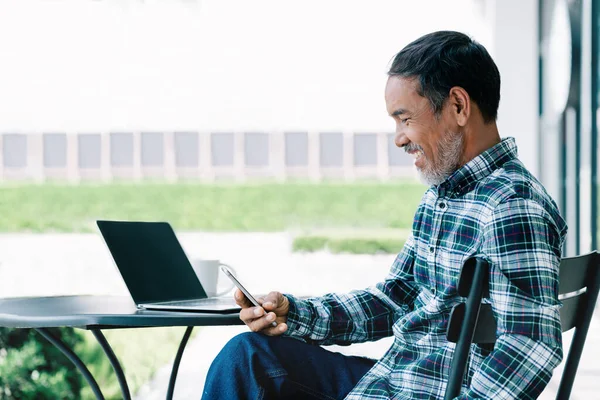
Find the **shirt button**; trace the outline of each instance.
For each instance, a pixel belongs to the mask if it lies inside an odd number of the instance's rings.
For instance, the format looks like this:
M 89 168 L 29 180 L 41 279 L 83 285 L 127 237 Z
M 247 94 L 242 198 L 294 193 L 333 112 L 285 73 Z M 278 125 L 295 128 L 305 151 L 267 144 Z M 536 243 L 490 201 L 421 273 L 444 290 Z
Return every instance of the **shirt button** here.
M 446 208 L 446 203 L 444 202 L 440 202 L 438 206 L 439 208 L 443 210 L 444 209 Z
M 429 252 L 432 253 L 434 253 L 435 249 L 434 246 L 430 246 L 429 248 Z
M 436 290 L 437 289 L 433 288 L 432 287 L 431 292 L 435 297 L 436 293 Z

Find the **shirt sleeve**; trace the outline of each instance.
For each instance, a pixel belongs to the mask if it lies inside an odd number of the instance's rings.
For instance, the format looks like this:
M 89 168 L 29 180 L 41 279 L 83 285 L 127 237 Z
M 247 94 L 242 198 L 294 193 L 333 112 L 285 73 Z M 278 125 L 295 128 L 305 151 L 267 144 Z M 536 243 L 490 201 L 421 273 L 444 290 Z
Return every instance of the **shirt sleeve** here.
M 290 295 L 285 296 L 291 301 L 287 320 L 288 328 L 285 335 L 302 339 L 308 342 L 324 345 L 334 344 L 343 345 L 375 340 L 392 335 L 392 327 L 395 321 L 412 309 L 414 300 L 418 293 L 413 276 L 414 254 L 414 238 L 410 235 L 401 252 L 396 258 L 385 281 L 363 290 L 359 290 L 344 294 L 329 294 L 319 297 L 302 300 Z
M 523 199 L 513 199 L 498 206 L 484 230 L 482 253 L 490 264 L 490 300 L 497 325 L 497 339 L 494 349 L 475 372 L 468 391 L 458 398 L 533 399 L 538 397 L 550 380 L 553 370 L 562 361 L 562 337 L 559 311 L 560 305 L 558 298 L 558 271 L 564 232 L 558 233 L 556 225 L 546 211 L 536 202 Z

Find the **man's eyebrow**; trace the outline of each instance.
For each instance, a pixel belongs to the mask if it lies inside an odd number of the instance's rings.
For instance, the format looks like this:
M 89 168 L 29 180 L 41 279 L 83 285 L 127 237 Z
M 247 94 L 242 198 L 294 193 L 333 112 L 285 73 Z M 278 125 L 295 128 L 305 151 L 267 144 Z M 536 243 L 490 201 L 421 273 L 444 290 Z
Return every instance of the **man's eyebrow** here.
M 393 117 L 396 116 L 403 114 L 407 114 L 409 112 L 405 109 L 401 108 L 398 109 L 389 115 Z

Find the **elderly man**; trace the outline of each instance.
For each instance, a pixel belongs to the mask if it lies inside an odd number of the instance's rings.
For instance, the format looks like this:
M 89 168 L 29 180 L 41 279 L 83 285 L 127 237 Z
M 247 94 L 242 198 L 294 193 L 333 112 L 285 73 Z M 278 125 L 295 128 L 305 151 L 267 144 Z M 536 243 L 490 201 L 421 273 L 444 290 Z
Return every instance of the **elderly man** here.
M 450 309 L 461 300 L 457 293 L 457 277 L 465 259 L 476 255 L 490 262 L 490 300 L 497 323 L 497 341 L 493 349 L 474 345 L 460 398 L 534 399 L 542 392 L 562 356 L 558 293 L 558 268 L 566 227 L 553 200 L 519 160 L 514 139 L 500 139 L 496 123 L 500 92 L 499 70 L 484 47 L 460 32 L 440 31 L 416 39 L 397 54 L 390 69 L 385 92 L 387 111 L 396 123 L 396 144 L 414 157 L 414 164 L 422 180 L 429 185 L 415 214 L 412 232 L 385 280 L 364 290 L 305 299 L 273 291 L 262 299 L 262 307 L 253 307 L 239 291 L 234 295 L 241 308 L 240 317 L 252 331 L 233 338 L 212 363 L 203 392 L 206 399 L 266 399 L 277 398 L 328 399 L 442 399 L 455 346 L 444 338 Z M 359 343 L 393 335 L 396 340 L 380 361 L 329 352 L 318 345 Z

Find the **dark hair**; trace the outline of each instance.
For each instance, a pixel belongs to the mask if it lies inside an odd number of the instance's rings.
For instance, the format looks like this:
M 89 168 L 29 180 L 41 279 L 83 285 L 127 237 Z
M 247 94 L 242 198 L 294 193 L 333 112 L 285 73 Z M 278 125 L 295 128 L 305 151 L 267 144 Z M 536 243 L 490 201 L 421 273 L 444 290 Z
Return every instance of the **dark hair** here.
M 484 47 L 463 33 L 451 31 L 438 31 L 423 36 L 404 47 L 395 57 L 388 73 L 389 76 L 413 77 L 419 80 L 420 86 L 419 94 L 428 99 L 435 114 L 439 115 L 452 87 L 459 86 L 466 90 L 472 100 L 477 104 L 486 123 L 496 120 L 500 96 L 500 75 L 496 65 L 487 51 Z

